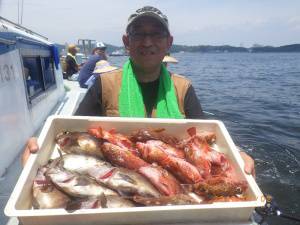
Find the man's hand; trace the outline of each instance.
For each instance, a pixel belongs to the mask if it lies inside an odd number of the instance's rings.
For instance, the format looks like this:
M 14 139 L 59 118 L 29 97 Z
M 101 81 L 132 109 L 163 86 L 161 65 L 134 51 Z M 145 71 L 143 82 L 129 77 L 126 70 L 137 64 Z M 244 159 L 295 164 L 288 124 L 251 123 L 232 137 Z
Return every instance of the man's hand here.
M 252 174 L 255 179 L 255 172 L 254 161 L 252 157 L 251 157 L 246 153 L 242 151 L 241 150 L 240 154 L 243 159 L 245 164 L 244 169 L 244 171 L 248 174 Z
M 37 138 L 33 137 L 31 137 L 27 142 L 26 146 L 23 152 L 22 159 L 22 166 L 24 167 L 31 153 L 36 153 L 38 151 L 39 147 L 37 142 Z

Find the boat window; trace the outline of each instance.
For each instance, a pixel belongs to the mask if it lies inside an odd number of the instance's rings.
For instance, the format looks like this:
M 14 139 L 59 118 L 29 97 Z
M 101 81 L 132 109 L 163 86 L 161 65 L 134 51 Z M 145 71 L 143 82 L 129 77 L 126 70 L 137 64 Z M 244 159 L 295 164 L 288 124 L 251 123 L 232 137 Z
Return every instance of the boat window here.
M 43 57 L 42 60 L 42 65 L 44 78 L 45 88 L 46 89 L 50 88 L 51 86 L 55 84 L 54 65 L 53 60 L 49 57 Z
M 23 61 L 24 71 L 26 81 L 27 91 L 30 99 L 35 96 L 42 92 L 43 92 L 44 88 L 42 76 L 41 77 L 42 72 L 41 61 L 40 57 L 23 57 Z
M 22 56 L 23 60 L 24 72 L 26 81 L 27 91 L 29 98 L 30 101 L 56 84 L 55 78 L 54 65 L 53 59 L 49 56 Z

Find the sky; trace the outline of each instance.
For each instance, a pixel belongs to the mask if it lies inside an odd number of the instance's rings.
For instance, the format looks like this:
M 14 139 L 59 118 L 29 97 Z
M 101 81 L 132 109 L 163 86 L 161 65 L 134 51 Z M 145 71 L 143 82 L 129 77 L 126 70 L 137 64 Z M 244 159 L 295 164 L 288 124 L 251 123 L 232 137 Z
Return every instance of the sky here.
M 23 1 L 23 7 L 22 25 L 49 38 L 53 42 L 62 44 L 67 43 L 77 43 L 77 39 L 92 39 L 115 45 L 122 46 L 122 36 L 125 31 L 127 19 L 136 9 L 149 5 L 159 8 L 162 12 L 168 16 L 171 33 L 174 37 L 174 44 L 189 45 L 226 45 L 250 47 L 254 44 L 278 46 L 290 44 L 300 43 L 300 0 L 158 0 L 55 0 L 0 0 L 0 16 L 17 23 L 21 21 L 21 17 L 18 13 L 18 4 L 20 9 Z

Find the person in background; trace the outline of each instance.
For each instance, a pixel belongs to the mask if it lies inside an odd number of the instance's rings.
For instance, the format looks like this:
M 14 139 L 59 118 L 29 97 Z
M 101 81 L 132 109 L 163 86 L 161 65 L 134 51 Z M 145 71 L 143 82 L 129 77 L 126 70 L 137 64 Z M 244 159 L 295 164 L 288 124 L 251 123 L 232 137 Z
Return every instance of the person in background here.
M 106 48 L 106 47 L 103 42 L 98 42 L 97 44 L 96 42 L 96 47 L 93 49 L 92 54 L 89 58 L 87 62 L 84 64 L 79 73 L 78 80 L 79 84 L 81 88 L 86 88 L 89 86 L 85 84 L 88 79 L 93 75 L 93 72 L 95 68 L 96 63 L 101 60 L 107 60 L 107 57 L 105 52 Z
M 66 75 L 67 79 L 72 80 L 77 80 L 78 74 L 80 68 L 78 64 L 77 65 L 76 56 L 75 58 L 77 51 L 78 53 L 79 49 L 75 44 L 70 44 L 68 47 L 68 51 L 67 55 L 65 59 L 65 63 Z
M 115 70 L 118 69 L 117 67 L 113 66 L 110 65 L 108 61 L 104 60 L 101 60 L 96 63 L 95 68 L 90 77 L 85 83 L 84 85 L 88 87 L 88 88 L 92 86 L 97 78 L 99 76 L 104 73 L 107 73 Z
M 170 53 L 166 53 L 168 54 L 163 58 L 163 63 L 167 68 L 168 63 L 172 63 L 177 64 L 178 62 L 178 60 L 171 56 L 170 57 Z
M 40 84 L 37 80 L 33 80 L 31 76 L 30 75 L 30 71 L 25 65 L 23 68 L 26 82 L 27 90 L 28 94 L 30 97 L 34 95 L 36 90 L 39 90 L 41 88 Z
M 126 29 L 126 34 L 123 35 L 123 42 L 130 55 L 129 59 L 124 65 L 122 70 L 118 70 L 98 76 L 93 86 L 89 88 L 87 93 L 74 115 L 99 116 L 144 117 L 175 118 L 204 118 L 201 106 L 194 89 L 190 81 L 184 77 L 176 74 L 170 73 L 162 63 L 163 59 L 172 45 L 173 39 L 169 29 L 168 18 L 158 9 L 150 6 L 146 6 L 134 12 L 129 18 Z M 38 148 L 35 138 L 29 140 L 23 155 L 23 162 L 25 162 L 31 152 L 36 152 Z M 244 152 L 240 153 L 245 162 L 245 172 L 254 174 L 254 160 Z

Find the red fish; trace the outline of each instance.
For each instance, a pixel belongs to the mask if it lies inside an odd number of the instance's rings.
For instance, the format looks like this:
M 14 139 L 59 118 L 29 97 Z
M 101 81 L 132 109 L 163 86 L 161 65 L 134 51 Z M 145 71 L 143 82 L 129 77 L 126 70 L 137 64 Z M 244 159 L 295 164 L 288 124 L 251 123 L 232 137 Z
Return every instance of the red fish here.
M 137 170 L 141 167 L 149 165 L 149 164 L 137 156 L 132 153 L 128 148 L 122 147 L 116 145 L 108 142 L 104 142 L 102 146 L 102 151 L 106 159 L 110 160 L 109 161 L 115 165 L 123 167 L 130 169 Z
M 175 157 L 166 153 L 166 151 L 162 150 L 162 145 L 158 145 L 154 144 L 153 146 L 153 141 L 148 141 L 145 143 L 138 142 L 136 145 L 141 154 L 142 158 L 147 161 L 151 163 L 155 162 L 175 175 L 180 180 L 184 183 L 196 183 L 202 181 L 203 179 L 198 171 L 196 167 L 184 160 L 185 159 Z
M 140 167 L 138 171 L 138 172 L 148 179 L 157 189 L 160 193 L 164 195 L 171 196 L 176 195 L 182 193 L 182 189 L 179 183 L 176 179 L 176 178 L 171 175 L 168 171 L 160 167 L 152 165 L 148 165 L 150 166 Z

